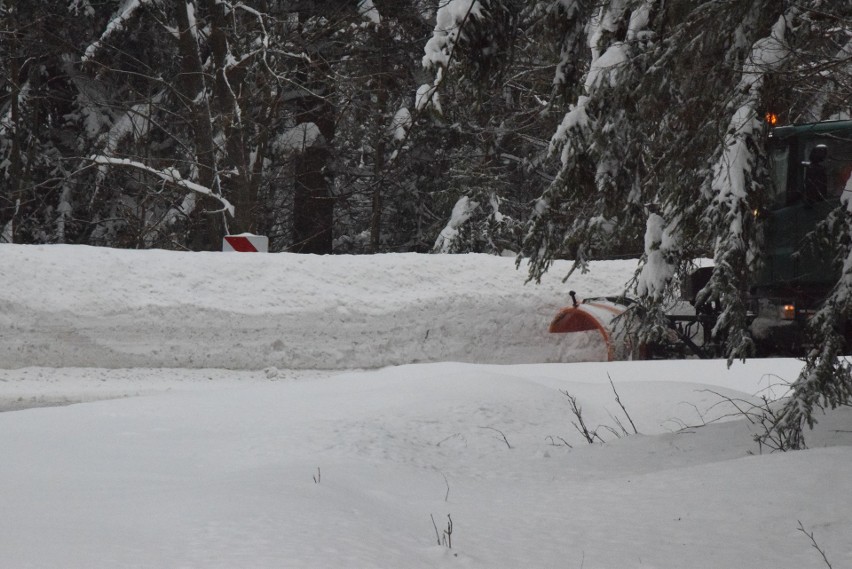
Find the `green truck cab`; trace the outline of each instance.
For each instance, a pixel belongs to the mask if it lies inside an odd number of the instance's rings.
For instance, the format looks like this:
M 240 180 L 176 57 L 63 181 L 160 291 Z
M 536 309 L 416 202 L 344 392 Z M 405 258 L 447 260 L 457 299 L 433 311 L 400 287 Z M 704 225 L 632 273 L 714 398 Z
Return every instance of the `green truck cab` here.
M 852 121 L 847 120 L 778 127 L 772 130 L 768 138 L 767 150 L 770 179 L 765 208 L 755 213 L 763 229 L 763 252 L 759 271 L 750 291 L 754 315 L 752 333 L 760 355 L 802 355 L 808 344 L 804 332 L 804 325 L 819 307 L 837 281 L 839 268 L 832 258 L 832 253 L 827 247 L 809 246 L 807 237 L 840 205 L 844 192 L 852 192 Z

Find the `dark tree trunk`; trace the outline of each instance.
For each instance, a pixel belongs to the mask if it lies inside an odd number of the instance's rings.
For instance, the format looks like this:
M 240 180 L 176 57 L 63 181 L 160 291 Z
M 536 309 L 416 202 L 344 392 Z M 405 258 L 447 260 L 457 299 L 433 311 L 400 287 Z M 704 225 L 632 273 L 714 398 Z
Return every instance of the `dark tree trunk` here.
M 301 101 L 302 111 L 297 117 L 297 124 L 316 124 L 322 137 L 303 150 L 296 158 L 295 168 L 293 225 L 294 241 L 291 250 L 299 253 L 332 254 L 334 199 L 332 192 L 333 177 L 330 169 L 331 153 L 330 146 L 335 133 L 334 108 L 328 99 L 312 89 L 310 93 L 306 91 Z M 312 86 L 319 87 L 317 83 L 312 82 Z
M 327 164 L 330 158 L 330 152 L 325 148 L 315 147 L 306 149 L 297 160 L 295 171 L 294 222 L 294 243 L 291 250 L 299 253 L 332 254 L 334 199 L 330 191 L 331 181 L 327 174 Z
M 241 64 L 227 68 L 229 49 L 227 30 L 228 24 L 227 5 L 213 0 L 205 0 L 207 9 L 211 16 L 210 37 L 210 44 L 215 70 L 215 77 L 213 85 L 215 98 L 215 107 L 220 127 L 225 134 L 227 163 L 220 165 L 220 171 L 232 171 L 225 184 L 227 196 L 235 207 L 235 215 L 230 224 L 231 233 L 256 232 L 258 222 L 258 185 L 253 179 L 249 155 L 250 143 L 248 139 L 249 127 L 245 122 L 247 118 L 239 119 L 238 113 L 248 116 L 248 110 L 244 104 L 245 93 L 251 93 L 251 89 L 244 85 L 246 74 L 245 66 L 250 62 L 251 58 L 244 60 Z M 258 147 L 256 161 L 262 165 L 263 157 Z
M 300 253 L 329 254 L 333 252 L 333 224 L 334 208 L 332 160 L 332 145 L 335 133 L 335 108 L 331 98 L 334 88 L 327 60 L 332 49 L 328 38 L 320 38 L 311 55 L 311 61 L 303 64 L 300 84 L 304 86 L 301 96 L 297 102 L 299 110 L 295 118 L 297 125 L 316 125 L 322 138 L 315 140 L 296 157 L 294 188 L 293 235 L 294 240 L 291 250 Z M 303 21 L 315 15 L 322 16 L 326 11 L 323 2 L 315 2 L 301 12 L 300 17 Z

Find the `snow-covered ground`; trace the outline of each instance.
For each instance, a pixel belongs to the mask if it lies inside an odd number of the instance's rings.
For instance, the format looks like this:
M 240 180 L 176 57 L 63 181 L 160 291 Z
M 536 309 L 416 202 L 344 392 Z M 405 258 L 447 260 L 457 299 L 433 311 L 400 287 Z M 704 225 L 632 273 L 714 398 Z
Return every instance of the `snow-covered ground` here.
M 603 262 L 561 284 L 567 264 L 558 265 L 541 286 L 527 285 L 512 260 L 477 255 L 341 257 L 121 251 L 68 246 L 36 247 L 1 245 L 0 250 L 0 407 L 17 411 L 0 413 L 0 549 L 3 568 L 457 567 L 676 568 L 763 567 L 784 568 L 827 567 L 798 523 L 811 532 L 835 568 L 852 566 L 852 414 L 848 408 L 828 413 L 808 436 L 809 451 L 764 454 L 751 438 L 760 428 L 738 417 L 728 397 L 742 408 L 758 396 L 780 397 L 801 366 L 796 360 L 754 360 L 728 368 L 720 361 L 590 363 L 604 352 L 593 336 L 574 338 L 546 334 L 547 323 L 572 287 L 582 296 L 618 293 L 633 273 L 633 262 Z M 576 397 L 586 423 L 608 442 L 590 445 L 582 441 L 564 391 Z M 640 435 L 622 436 L 633 427 L 615 399 L 610 378 Z M 452 519 L 451 549 L 442 534 Z

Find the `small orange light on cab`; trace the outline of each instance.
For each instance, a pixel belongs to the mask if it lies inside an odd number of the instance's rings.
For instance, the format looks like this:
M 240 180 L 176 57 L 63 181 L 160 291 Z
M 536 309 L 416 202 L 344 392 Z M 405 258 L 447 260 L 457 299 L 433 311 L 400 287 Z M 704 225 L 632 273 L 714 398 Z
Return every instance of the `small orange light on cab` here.
M 780 318 L 783 320 L 795 320 L 796 308 L 794 304 L 785 304 L 780 307 Z
M 765 113 L 765 122 L 771 126 L 775 126 L 776 125 L 778 121 L 778 116 L 775 114 L 770 112 L 766 112 L 768 113 Z

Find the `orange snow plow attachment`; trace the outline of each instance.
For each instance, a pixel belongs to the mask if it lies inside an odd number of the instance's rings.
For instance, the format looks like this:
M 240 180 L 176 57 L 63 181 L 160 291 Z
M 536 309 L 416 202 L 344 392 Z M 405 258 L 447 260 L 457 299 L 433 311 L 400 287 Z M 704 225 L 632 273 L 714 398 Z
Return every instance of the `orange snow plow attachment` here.
M 549 328 L 549 333 L 567 333 L 597 331 L 601 336 L 606 345 L 608 361 L 630 359 L 632 355 L 632 347 L 625 337 L 621 323 L 613 321 L 626 310 L 627 306 L 618 302 L 614 299 L 588 299 L 579 304 L 576 299 L 575 293 L 571 291 L 573 306 L 564 308 L 559 311 L 552 321 Z

